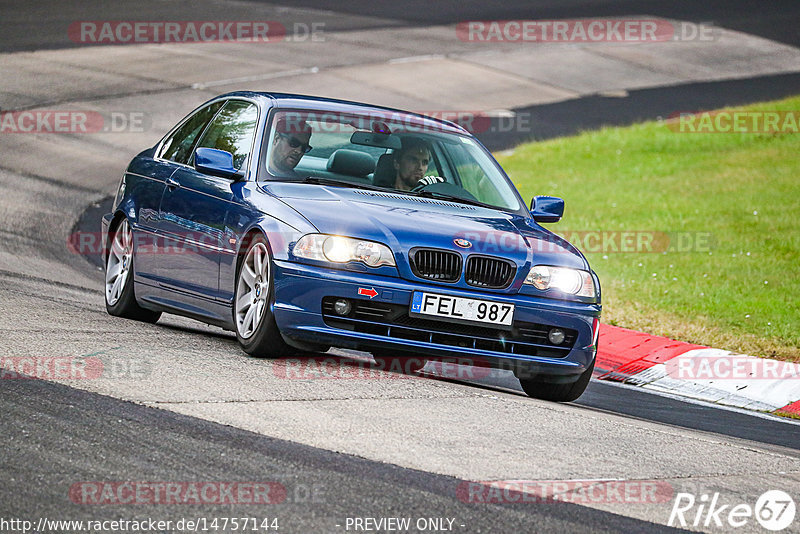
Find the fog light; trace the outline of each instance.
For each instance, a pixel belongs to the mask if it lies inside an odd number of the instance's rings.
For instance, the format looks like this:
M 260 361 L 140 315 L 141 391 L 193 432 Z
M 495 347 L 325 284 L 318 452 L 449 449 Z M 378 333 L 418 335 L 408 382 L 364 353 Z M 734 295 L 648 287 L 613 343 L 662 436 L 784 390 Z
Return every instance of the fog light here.
M 555 345 L 559 345 L 564 342 L 565 337 L 565 333 L 562 329 L 556 328 L 552 328 L 548 334 L 548 338 L 551 343 Z
M 349 314 L 352 308 L 350 302 L 346 299 L 339 299 L 334 302 L 334 309 L 335 313 L 341 316 L 344 316 Z

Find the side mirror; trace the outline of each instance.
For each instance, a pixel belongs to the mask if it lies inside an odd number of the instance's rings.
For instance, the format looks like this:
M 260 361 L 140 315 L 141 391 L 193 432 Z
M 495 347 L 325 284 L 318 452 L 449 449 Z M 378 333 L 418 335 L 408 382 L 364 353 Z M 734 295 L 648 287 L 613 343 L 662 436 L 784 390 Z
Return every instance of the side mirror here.
M 565 203 L 563 199 L 557 197 L 545 196 L 535 196 L 531 202 L 531 214 L 535 222 L 542 223 L 554 223 L 559 221 L 563 215 Z
M 211 148 L 201 147 L 196 149 L 194 161 L 196 169 L 201 173 L 232 179 L 238 179 L 244 177 L 244 173 L 234 168 L 233 163 L 233 155 L 229 152 L 222 150 Z

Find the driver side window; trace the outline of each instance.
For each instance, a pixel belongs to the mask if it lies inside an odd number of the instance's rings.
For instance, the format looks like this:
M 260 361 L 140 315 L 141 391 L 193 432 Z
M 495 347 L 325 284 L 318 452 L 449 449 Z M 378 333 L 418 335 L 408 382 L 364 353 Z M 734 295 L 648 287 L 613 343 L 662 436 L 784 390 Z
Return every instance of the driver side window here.
M 258 115 L 257 106 L 249 102 L 236 100 L 230 100 L 217 115 L 206 130 L 197 146 L 222 150 L 233 154 L 233 167 L 239 169 L 244 165 L 251 152 Z
M 193 152 L 194 144 L 197 137 L 222 106 L 223 102 L 219 101 L 211 104 L 202 109 L 185 121 L 183 125 L 176 130 L 169 139 L 164 142 L 159 157 L 168 160 L 187 165 Z

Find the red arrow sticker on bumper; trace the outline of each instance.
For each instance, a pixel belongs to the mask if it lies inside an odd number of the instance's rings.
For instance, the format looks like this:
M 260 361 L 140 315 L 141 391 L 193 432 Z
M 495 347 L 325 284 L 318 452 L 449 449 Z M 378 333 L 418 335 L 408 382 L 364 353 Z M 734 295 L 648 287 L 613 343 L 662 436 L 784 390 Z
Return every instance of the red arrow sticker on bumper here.
M 377 296 L 378 292 L 373 288 L 358 288 L 358 295 L 362 295 L 367 296 L 371 299 L 376 296 Z

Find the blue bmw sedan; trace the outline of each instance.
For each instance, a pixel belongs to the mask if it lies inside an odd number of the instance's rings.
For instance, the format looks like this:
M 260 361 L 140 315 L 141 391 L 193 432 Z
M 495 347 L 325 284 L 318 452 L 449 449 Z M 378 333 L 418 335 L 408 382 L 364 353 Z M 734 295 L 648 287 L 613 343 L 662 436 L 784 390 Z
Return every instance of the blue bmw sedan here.
M 563 199 L 537 195 L 528 207 L 495 159 L 470 133 L 456 124 L 408 112 L 351 102 L 288 94 L 237 92 L 213 98 L 188 115 L 156 144 L 134 157 L 123 175 L 111 212 L 103 216 L 106 308 L 113 315 L 155 323 L 163 312 L 182 315 L 234 331 L 244 351 L 258 357 L 279 357 L 297 350 L 325 351 L 332 346 L 368 351 L 377 359 L 414 356 L 422 367 L 427 359 L 459 357 L 478 365 L 513 370 L 527 395 L 555 401 L 574 401 L 584 392 L 594 367 L 601 309 L 599 281 L 581 252 L 540 225 L 559 221 L 564 211 Z

